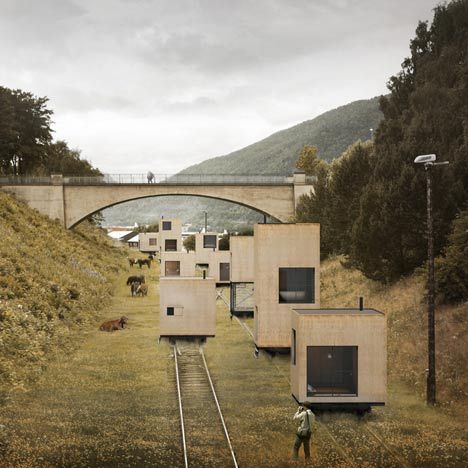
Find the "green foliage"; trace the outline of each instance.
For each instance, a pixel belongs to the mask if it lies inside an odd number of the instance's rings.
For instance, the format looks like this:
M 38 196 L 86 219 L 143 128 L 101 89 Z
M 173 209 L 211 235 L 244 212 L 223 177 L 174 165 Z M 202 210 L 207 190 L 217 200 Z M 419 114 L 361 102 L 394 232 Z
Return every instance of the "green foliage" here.
M 452 220 L 468 198 L 468 120 L 468 62 L 465 57 L 468 46 L 468 0 L 461 0 L 436 7 L 432 26 L 420 22 L 415 37 L 411 42 L 411 57 L 403 61 L 401 73 L 389 79 L 390 96 L 380 99 L 384 118 L 376 131 L 374 168 L 361 202 L 360 214 L 353 231 L 355 245 L 352 256 L 355 262 L 368 277 L 381 280 L 392 281 L 411 272 L 426 260 L 425 220 L 426 215 L 425 171 L 412 162 L 418 154 L 436 153 L 440 160 L 450 160 L 450 166 L 440 168 L 434 167 L 432 171 L 433 178 L 435 251 L 440 252 L 445 244 Z
M 133 230 L 137 232 L 148 233 L 155 233 L 159 232 L 159 225 L 158 221 L 153 223 L 140 225 L 137 227 L 133 229 Z
M 46 108 L 48 98 L 35 96 L 31 93 L 0 87 L 0 171 L 4 174 L 13 174 L 17 175 L 32 174 L 36 168 L 43 164 L 46 154 L 46 148 L 52 139 L 51 120 L 52 111 Z
M 299 158 L 296 162 L 296 168 L 302 170 L 307 176 L 317 175 L 318 170 L 320 165 L 325 163 L 319 159 L 318 155 L 318 151 L 317 147 L 313 146 L 304 146 L 301 151 Z
M 46 176 L 52 173 L 74 176 L 88 176 L 101 175 L 100 171 L 92 166 L 87 160 L 81 159 L 79 151 L 69 149 L 67 143 L 63 141 L 52 142 L 51 116 L 54 112 L 47 108 L 48 98 L 44 97 L 36 97 L 32 93 L 0 87 L 0 175 L 25 175 Z
M 449 241 L 443 256 L 436 258 L 436 273 L 437 291 L 438 299 L 444 302 L 451 303 L 456 303 L 468 300 L 468 210 L 463 210 L 455 219 L 452 225 L 452 231 L 449 237 Z
M 220 239 L 218 245 L 219 250 L 223 250 L 226 251 L 230 249 L 230 238 L 229 234 L 224 234 Z
M 195 235 L 190 235 L 183 241 L 184 248 L 188 251 L 186 252 L 195 251 Z
M 70 345 L 69 338 L 74 329 L 93 320 L 96 312 L 109 300 L 113 289 L 112 280 L 123 260 L 123 252 L 112 247 L 106 235 L 85 221 L 71 232 L 0 191 L 0 235 L 2 239 L 0 246 L 0 395 L 12 387 L 21 387 L 26 379 L 38 377 L 46 364 L 49 354 L 59 347 L 68 351 Z

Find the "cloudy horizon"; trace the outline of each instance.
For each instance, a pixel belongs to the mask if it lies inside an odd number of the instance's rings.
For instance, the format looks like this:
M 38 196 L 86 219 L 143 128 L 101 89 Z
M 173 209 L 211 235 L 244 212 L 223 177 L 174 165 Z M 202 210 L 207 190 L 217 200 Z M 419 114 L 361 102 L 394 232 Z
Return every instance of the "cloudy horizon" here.
M 431 0 L 395 1 L 374 0 L 272 1 L 264 0 L 235 2 L 182 0 L 178 2 L 142 0 L 44 0 L 37 2 L 26 0 L 0 0 L 0 48 L 3 66 L 0 70 L 0 85 L 32 92 L 38 96 L 49 96 L 54 122 L 55 138 L 66 140 L 71 147 L 82 149 L 82 156 L 107 173 L 142 173 L 149 169 L 156 173 L 173 173 L 206 159 L 226 154 L 262 139 L 275 132 L 312 118 L 326 111 L 359 99 L 366 99 L 385 93 L 388 78 L 399 71 L 401 62 L 409 53 L 409 44 L 419 20 L 431 20 L 436 2 Z

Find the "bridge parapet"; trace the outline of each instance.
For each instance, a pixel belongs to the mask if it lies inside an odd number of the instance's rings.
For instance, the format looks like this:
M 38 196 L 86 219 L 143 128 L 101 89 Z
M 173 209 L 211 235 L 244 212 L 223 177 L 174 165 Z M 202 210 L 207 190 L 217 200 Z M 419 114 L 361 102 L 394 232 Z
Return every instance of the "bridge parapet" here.
M 152 183 L 160 184 L 183 185 L 299 185 L 310 184 L 315 181 L 315 177 L 307 177 L 303 174 L 296 173 L 292 176 L 288 177 L 272 174 L 258 174 L 258 175 L 246 174 L 154 174 L 154 178 L 149 181 L 146 174 L 104 174 L 100 176 L 63 176 L 59 174 L 53 174 L 49 177 L 10 176 L 0 177 L 0 185 L 101 185 L 105 184 L 114 185 L 138 185 Z

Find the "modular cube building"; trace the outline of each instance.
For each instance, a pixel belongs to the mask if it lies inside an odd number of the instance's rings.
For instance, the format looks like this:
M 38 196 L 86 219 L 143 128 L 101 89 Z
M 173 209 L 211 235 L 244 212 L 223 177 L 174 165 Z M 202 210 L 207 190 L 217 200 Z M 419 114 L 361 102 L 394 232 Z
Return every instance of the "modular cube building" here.
M 387 373 L 387 341 L 386 316 L 375 309 L 292 309 L 291 314 L 291 385 L 292 393 L 297 400 L 316 409 L 324 409 L 349 408 L 366 410 L 373 405 L 384 405 L 386 401 Z
M 146 233 L 139 233 L 139 251 L 147 253 L 156 253 L 159 249 L 158 241 L 159 233 L 153 232 Z
M 254 308 L 254 302 L 253 298 L 254 288 L 254 236 L 230 236 L 231 265 L 231 277 L 230 300 L 230 308 L 231 314 L 253 314 Z
M 254 230 L 254 302 L 255 306 L 254 315 L 254 340 L 258 348 L 289 348 L 291 344 L 290 319 L 291 308 L 298 307 L 319 308 L 320 304 L 320 224 L 256 224 Z
M 185 277 L 161 277 L 159 285 L 160 291 L 160 337 L 210 337 L 215 336 L 216 304 L 215 282 L 214 278 Z
M 176 219 L 166 219 L 162 218 L 159 223 L 159 235 L 158 240 L 159 248 L 160 252 L 178 252 L 182 250 L 182 225 L 180 220 Z

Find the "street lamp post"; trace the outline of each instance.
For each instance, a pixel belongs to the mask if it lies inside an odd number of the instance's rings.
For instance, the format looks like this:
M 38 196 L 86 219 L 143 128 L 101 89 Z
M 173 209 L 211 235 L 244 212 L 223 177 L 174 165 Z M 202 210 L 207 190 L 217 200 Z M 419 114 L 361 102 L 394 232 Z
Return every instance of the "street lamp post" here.
M 427 192 L 426 190 L 427 202 L 427 227 L 428 249 L 428 360 L 427 381 L 426 400 L 428 405 L 434 405 L 436 402 L 436 376 L 435 353 L 435 285 L 434 264 L 433 231 L 432 200 L 432 183 L 431 172 L 432 166 L 449 164 L 448 160 L 437 164 L 435 154 L 421 155 L 415 158 L 414 162 L 418 164 L 424 164 L 426 174 Z

